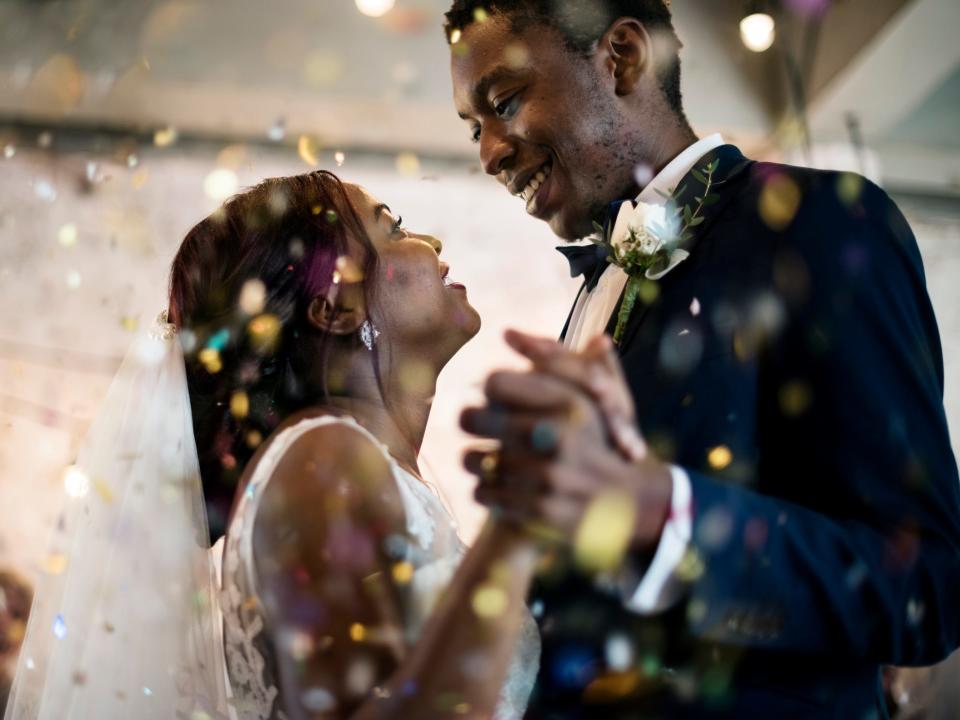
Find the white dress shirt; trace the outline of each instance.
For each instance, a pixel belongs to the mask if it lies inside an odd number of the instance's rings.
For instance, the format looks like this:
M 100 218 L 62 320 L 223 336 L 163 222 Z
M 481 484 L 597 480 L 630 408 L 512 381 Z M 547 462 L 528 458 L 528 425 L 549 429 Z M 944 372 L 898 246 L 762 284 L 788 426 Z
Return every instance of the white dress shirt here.
M 682 592 L 682 586 L 676 579 L 674 572 L 685 555 L 691 539 L 692 528 L 691 507 L 692 493 L 689 477 L 682 468 L 671 466 L 672 484 L 671 511 L 662 533 L 654 558 L 640 580 L 638 585 L 626 578 L 620 584 L 626 607 L 639 614 L 651 614 L 663 611 L 678 600 Z M 580 292 L 571 316 L 564 346 L 581 351 L 591 338 L 604 332 L 618 303 L 628 278 L 621 268 L 611 264 L 604 272 L 593 290 Z M 724 144 L 723 139 L 718 133 L 696 142 L 683 151 L 652 179 L 636 198 L 637 202 L 662 205 L 666 202 L 661 193 L 670 195 L 686 174 L 709 152 Z

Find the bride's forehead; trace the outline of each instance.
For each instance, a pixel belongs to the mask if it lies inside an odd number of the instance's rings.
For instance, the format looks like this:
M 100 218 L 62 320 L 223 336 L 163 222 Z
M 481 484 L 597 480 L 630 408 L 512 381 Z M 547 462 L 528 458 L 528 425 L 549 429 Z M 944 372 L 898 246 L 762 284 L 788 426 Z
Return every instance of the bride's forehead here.
M 378 204 L 378 200 L 363 187 L 352 183 L 345 182 L 344 187 L 347 195 L 350 201 L 361 215 L 365 209 L 374 207 Z

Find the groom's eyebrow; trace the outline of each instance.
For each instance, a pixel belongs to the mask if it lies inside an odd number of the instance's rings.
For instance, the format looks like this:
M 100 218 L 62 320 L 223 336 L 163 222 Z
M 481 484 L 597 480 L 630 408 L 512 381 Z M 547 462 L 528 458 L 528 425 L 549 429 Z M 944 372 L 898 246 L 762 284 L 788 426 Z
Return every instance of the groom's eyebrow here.
M 500 81 L 514 77 L 516 74 L 511 68 L 500 66 L 495 68 L 482 77 L 475 85 L 471 94 L 473 106 L 476 108 L 486 105 L 491 87 Z M 471 119 L 468 115 L 462 112 L 457 112 L 460 118 L 466 120 Z

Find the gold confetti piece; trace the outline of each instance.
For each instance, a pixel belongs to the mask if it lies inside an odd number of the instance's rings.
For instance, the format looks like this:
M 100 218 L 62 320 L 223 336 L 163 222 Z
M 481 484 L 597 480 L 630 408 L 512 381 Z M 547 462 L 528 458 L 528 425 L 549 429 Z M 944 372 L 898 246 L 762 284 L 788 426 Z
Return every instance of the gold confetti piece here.
M 338 151 L 334 155 L 335 162 L 338 167 L 344 166 L 345 159 L 345 155 L 342 151 Z
M 491 583 L 485 583 L 478 586 L 472 596 L 471 605 L 475 614 L 479 617 L 486 619 L 492 619 L 500 616 L 506 610 L 508 599 L 503 589 Z
M 456 704 L 453 708 L 454 713 L 461 715 L 466 715 L 470 713 L 471 707 L 468 703 L 464 702 Z
M 402 175 L 408 177 L 414 177 L 420 174 L 421 168 L 419 159 L 416 154 L 409 152 L 403 152 L 397 155 L 395 162 L 397 171 Z
M 339 81 L 343 74 L 343 65 L 341 60 L 337 55 L 320 51 L 314 51 L 307 55 L 302 70 L 302 76 L 307 83 L 315 87 L 322 88 L 333 86 Z
M 154 132 L 154 144 L 158 147 L 168 147 L 174 144 L 178 138 L 178 132 L 174 127 L 169 126 Z
M 336 267 L 345 283 L 356 283 L 360 282 L 364 279 L 364 275 L 363 271 L 354 259 L 349 256 L 344 255 L 337 258 Z
M 392 568 L 392 574 L 394 581 L 400 584 L 406 584 L 410 582 L 413 576 L 414 569 L 411 563 L 405 561 L 394 564 Z
M 252 448 L 256 448 L 262 443 L 263 439 L 262 435 L 259 431 L 253 430 L 247 434 L 245 440 L 248 447 Z
M 205 348 L 199 352 L 198 357 L 201 363 L 207 371 L 211 374 L 219 373 L 222 369 L 222 362 L 219 351 L 213 348 Z
M 812 400 L 809 387 L 805 384 L 799 381 L 792 381 L 782 387 L 779 394 L 779 400 L 781 409 L 785 416 L 790 417 L 797 417 L 803 414 L 810 406 Z
M 133 316 L 121 316 L 120 321 L 121 327 L 128 332 L 134 332 L 138 329 L 139 323 L 138 319 Z
M 640 286 L 638 296 L 643 303 L 649 305 L 656 301 L 659 296 L 660 292 L 659 284 L 655 281 L 644 280 Z
M 759 200 L 759 211 L 762 219 L 774 231 L 781 231 L 788 227 L 793 220 L 799 208 L 802 198 L 800 189 L 792 179 L 782 174 L 778 174 L 769 178 L 765 184 Z
M 685 582 L 693 582 L 700 578 L 705 570 L 705 565 L 699 553 L 693 548 L 688 548 L 674 572 L 677 578 Z
M 98 477 L 94 477 L 93 483 L 94 488 L 103 501 L 109 504 L 114 501 L 114 494 L 110 487 L 106 483 L 105 481 Z
M 460 42 L 462 35 L 462 31 L 459 29 L 453 29 L 450 34 L 449 39 L 450 44 L 454 45 Z
M 78 234 L 77 226 L 72 223 L 67 223 L 60 227 L 58 234 L 58 241 L 61 246 L 65 248 L 72 248 L 77 244 Z
M 249 323 L 248 328 L 251 342 L 256 350 L 260 352 L 268 352 L 272 351 L 278 342 L 281 328 L 281 324 L 279 320 L 275 315 L 269 314 L 263 314 L 256 317 Z
M 240 420 L 246 417 L 249 412 L 249 399 L 246 393 L 242 391 L 237 391 L 232 395 L 230 403 L 231 414 L 237 419 Z
M 732 453 L 728 447 L 724 445 L 720 445 L 711 449 L 708 453 L 708 462 L 713 469 L 718 470 L 724 469 L 730 465 L 733 459 Z
M 356 642 L 362 642 L 366 636 L 366 629 L 361 623 L 353 623 L 350 627 L 349 632 L 351 639 Z
M 50 575 L 61 575 L 66 569 L 68 564 L 68 560 L 67 556 L 61 553 L 52 553 L 43 561 L 43 571 Z
M 850 172 L 840 174 L 837 183 L 837 192 L 838 196 L 843 203 L 848 206 L 854 203 L 860 198 L 864 184 L 864 179 L 859 175 Z
M 298 140 L 298 155 L 305 164 L 316 167 L 319 163 L 318 155 L 320 148 L 316 140 L 307 135 L 301 135 Z
M 475 22 L 480 23 L 485 22 L 489 17 L 487 12 L 483 7 L 478 7 L 474 9 L 474 18 Z
M 576 531 L 574 543 L 574 557 L 579 566 L 589 572 L 600 572 L 614 569 L 619 566 L 630 542 L 633 530 L 636 510 L 632 498 L 625 493 L 613 491 L 600 494 L 591 501 Z

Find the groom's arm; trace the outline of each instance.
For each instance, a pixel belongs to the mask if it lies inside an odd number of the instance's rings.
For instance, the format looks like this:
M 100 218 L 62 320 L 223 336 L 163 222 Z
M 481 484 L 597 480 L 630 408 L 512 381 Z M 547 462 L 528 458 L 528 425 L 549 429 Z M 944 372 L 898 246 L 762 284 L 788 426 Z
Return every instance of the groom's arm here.
M 703 571 L 688 583 L 688 620 L 693 634 L 722 642 L 798 652 L 845 654 L 891 664 L 925 664 L 939 661 L 960 643 L 960 488 L 942 404 L 943 376 L 939 338 L 914 237 L 894 204 L 877 188 L 869 184 L 864 191 L 865 218 L 846 222 L 842 213 L 826 235 L 814 212 L 802 213 L 787 241 L 810 270 L 810 293 L 803 303 L 791 307 L 787 328 L 760 359 L 764 383 L 759 408 L 763 424 L 760 460 L 751 486 L 773 490 L 784 485 L 777 476 L 791 461 L 811 470 L 803 506 L 688 470 L 693 500 L 692 534 L 687 558 Z M 810 407 L 801 417 L 785 417 L 778 407 L 777 388 L 791 380 L 810 389 Z M 721 516 L 729 522 L 728 542 L 718 542 L 707 526 Z

